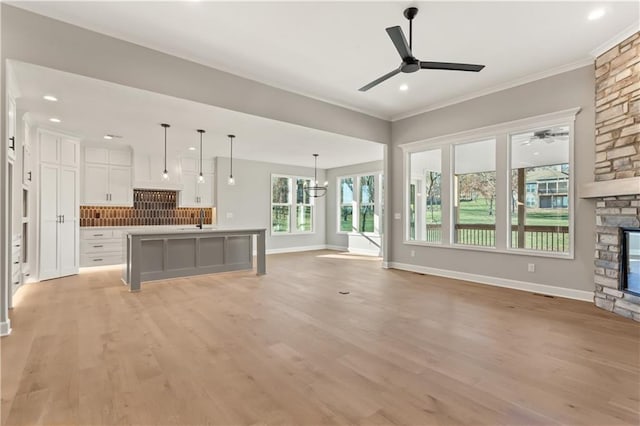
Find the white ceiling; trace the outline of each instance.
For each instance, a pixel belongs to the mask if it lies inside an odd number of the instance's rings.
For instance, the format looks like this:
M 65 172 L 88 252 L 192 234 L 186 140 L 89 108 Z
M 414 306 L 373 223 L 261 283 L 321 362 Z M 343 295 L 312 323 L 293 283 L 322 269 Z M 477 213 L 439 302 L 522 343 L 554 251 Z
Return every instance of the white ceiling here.
M 189 146 L 199 148 L 199 135 L 195 129 L 206 129 L 203 141 L 203 157 L 208 158 L 218 156 L 229 157 L 229 144 L 227 134 L 235 134 L 234 158 L 313 167 L 313 153 L 319 153 L 318 167 L 324 169 L 383 159 L 382 145 L 376 143 L 259 117 L 146 91 L 11 60 L 10 68 L 21 95 L 17 100 L 19 110 L 28 112 L 31 119 L 40 126 L 69 133 L 79 137 L 84 141 L 111 145 L 126 144 L 141 152 L 162 152 L 165 134 L 159 123 L 166 122 L 172 126 L 168 130 L 168 150 L 170 155 L 198 155 L 198 151 L 188 151 Z M 122 139 L 104 140 L 104 134 L 122 135 Z M 50 102 L 43 99 L 43 95 L 55 95 L 59 102 Z M 54 116 L 62 122 L 56 125 L 48 120 Z
M 622 32 L 639 25 L 639 1 L 505 2 L 399 2 L 208 2 L 204 1 L 168 2 L 47 2 L 15 2 L 19 7 L 272 85 L 387 118 L 396 118 L 548 73 L 586 64 L 592 51 Z M 408 32 L 408 26 L 401 12 L 409 5 L 418 5 L 420 11 L 414 23 L 414 54 L 421 60 L 479 63 L 487 66 L 481 73 L 426 71 L 400 75 L 365 93 L 359 92 L 358 88 L 397 67 L 400 61 L 385 31 L 386 27 L 400 25 Z M 606 9 L 606 15 L 598 21 L 588 21 L 587 15 L 598 6 Z M 402 82 L 410 85 L 407 93 L 397 90 Z

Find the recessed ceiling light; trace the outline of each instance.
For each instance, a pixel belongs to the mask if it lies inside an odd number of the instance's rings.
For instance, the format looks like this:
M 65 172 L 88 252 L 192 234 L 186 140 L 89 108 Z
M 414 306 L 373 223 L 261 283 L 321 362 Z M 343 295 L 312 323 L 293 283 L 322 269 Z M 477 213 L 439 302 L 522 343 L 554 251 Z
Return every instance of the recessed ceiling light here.
M 534 156 L 536 156 L 540 155 L 540 153 L 536 151 L 536 152 L 533 153 Z
M 399 90 L 402 91 L 407 91 L 408 89 L 408 85 L 406 84 L 402 84 L 401 86 L 400 84 Z
M 108 140 L 112 140 L 113 138 L 113 136 L 108 134 L 106 135 L 104 135 L 104 139 Z
M 589 13 L 588 18 L 588 20 L 592 20 L 591 21 L 599 19 L 605 15 L 605 9 L 603 8 L 597 8 L 599 9 L 595 9 Z
M 196 149 L 195 147 L 189 147 L 188 150 L 193 151 L 197 150 Z
M 61 121 L 60 119 L 56 118 L 50 118 L 49 121 L 55 123 L 60 123 Z
M 51 95 L 46 95 L 42 97 L 44 98 L 42 99 L 53 102 L 57 102 L 58 100 L 55 96 Z

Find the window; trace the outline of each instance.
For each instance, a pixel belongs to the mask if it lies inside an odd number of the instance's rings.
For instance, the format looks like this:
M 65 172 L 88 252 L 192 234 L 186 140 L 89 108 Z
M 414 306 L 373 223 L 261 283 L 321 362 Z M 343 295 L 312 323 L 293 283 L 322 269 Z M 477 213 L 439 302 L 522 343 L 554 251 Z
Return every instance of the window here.
M 511 225 L 510 248 L 556 252 L 566 252 L 570 251 L 569 228 L 569 126 L 560 126 L 540 130 L 517 133 L 510 135 L 511 188 L 511 204 L 510 209 Z M 537 192 L 528 190 L 537 186 Z
M 342 232 L 351 232 L 353 229 L 353 204 L 354 200 L 353 197 L 354 181 L 353 177 L 339 178 L 339 231 Z
M 551 257 L 573 258 L 573 175 L 572 154 L 575 115 L 581 110 L 577 108 L 463 132 L 400 145 L 404 153 L 405 174 L 404 207 L 405 244 L 437 244 L 441 247 L 492 251 Z
M 338 178 L 338 213 L 339 217 L 338 226 L 338 232 L 346 232 L 379 233 L 380 227 L 381 192 L 377 188 L 381 188 L 382 175 L 378 173 L 373 173 L 354 176 L 350 176 Z
M 306 192 L 304 188 L 311 185 L 311 178 L 273 175 L 271 189 L 272 196 L 271 211 L 272 224 L 271 231 L 273 235 L 295 233 L 309 233 L 313 232 L 314 207 L 313 199 Z M 292 196 L 295 189 L 295 198 Z
M 409 200 L 409 240 L 413 240 L 440 243 L 442 239 L 441 178 L 441 162 L 442 153 L 441 149 L 410 153 L 410 174 L 411 178 Z
M 495 138 L 483 141 L 454 145 L 454 152 L 454 189 L 455 193 L 453 215 L 454 213 L 454 242 L 458 244 L 495 247 L 496 217 L 496 182 L 495 161 L 496 143 Z

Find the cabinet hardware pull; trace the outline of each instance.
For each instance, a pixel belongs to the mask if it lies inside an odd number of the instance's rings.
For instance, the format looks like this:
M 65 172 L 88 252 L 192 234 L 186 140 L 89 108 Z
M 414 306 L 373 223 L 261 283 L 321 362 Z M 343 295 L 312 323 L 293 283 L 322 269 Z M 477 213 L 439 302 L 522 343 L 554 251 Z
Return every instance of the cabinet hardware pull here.
M 19 261 L 15 262 L 12 263 L 17 265 L 18 263 L 19 265 Z
M 32 173 L 30 170 L 28 173 L 28 181 L 32 181 Z
M 97 259 L 93 259 L 93 261 L 103 261 L 103 259 L 101 258 L 95 258 Z
M 66 216 L 62 215 L 62 223 L 66 222 L 65 221 L 65 217 Z
M 11 142 L 11 146 L 10 144 L 9 148 L 15 151 L 15 137 L 10 137 L 9 139 Z
M 92 247 L 97 248 L 101 248 L 104 246 L 102 245 L 95 245 Z
M 95 237 L 103 236 L 105 234 L 93 234 L 94 238 Z
M 19 284 L 19 281 L 16 281 L 12 284 L 17 285 Z

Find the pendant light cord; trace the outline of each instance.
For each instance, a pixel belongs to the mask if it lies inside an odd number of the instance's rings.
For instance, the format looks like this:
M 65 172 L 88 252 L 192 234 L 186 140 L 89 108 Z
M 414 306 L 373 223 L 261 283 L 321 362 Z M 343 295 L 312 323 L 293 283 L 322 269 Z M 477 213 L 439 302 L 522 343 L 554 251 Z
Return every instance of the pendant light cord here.
M 233 140 L 234 136 L 233 135 L 229 135 L 230 141 L 230 177 L 233 177 Z
M 164 126 L 164 172 L 167 172 L 167 126 Z

